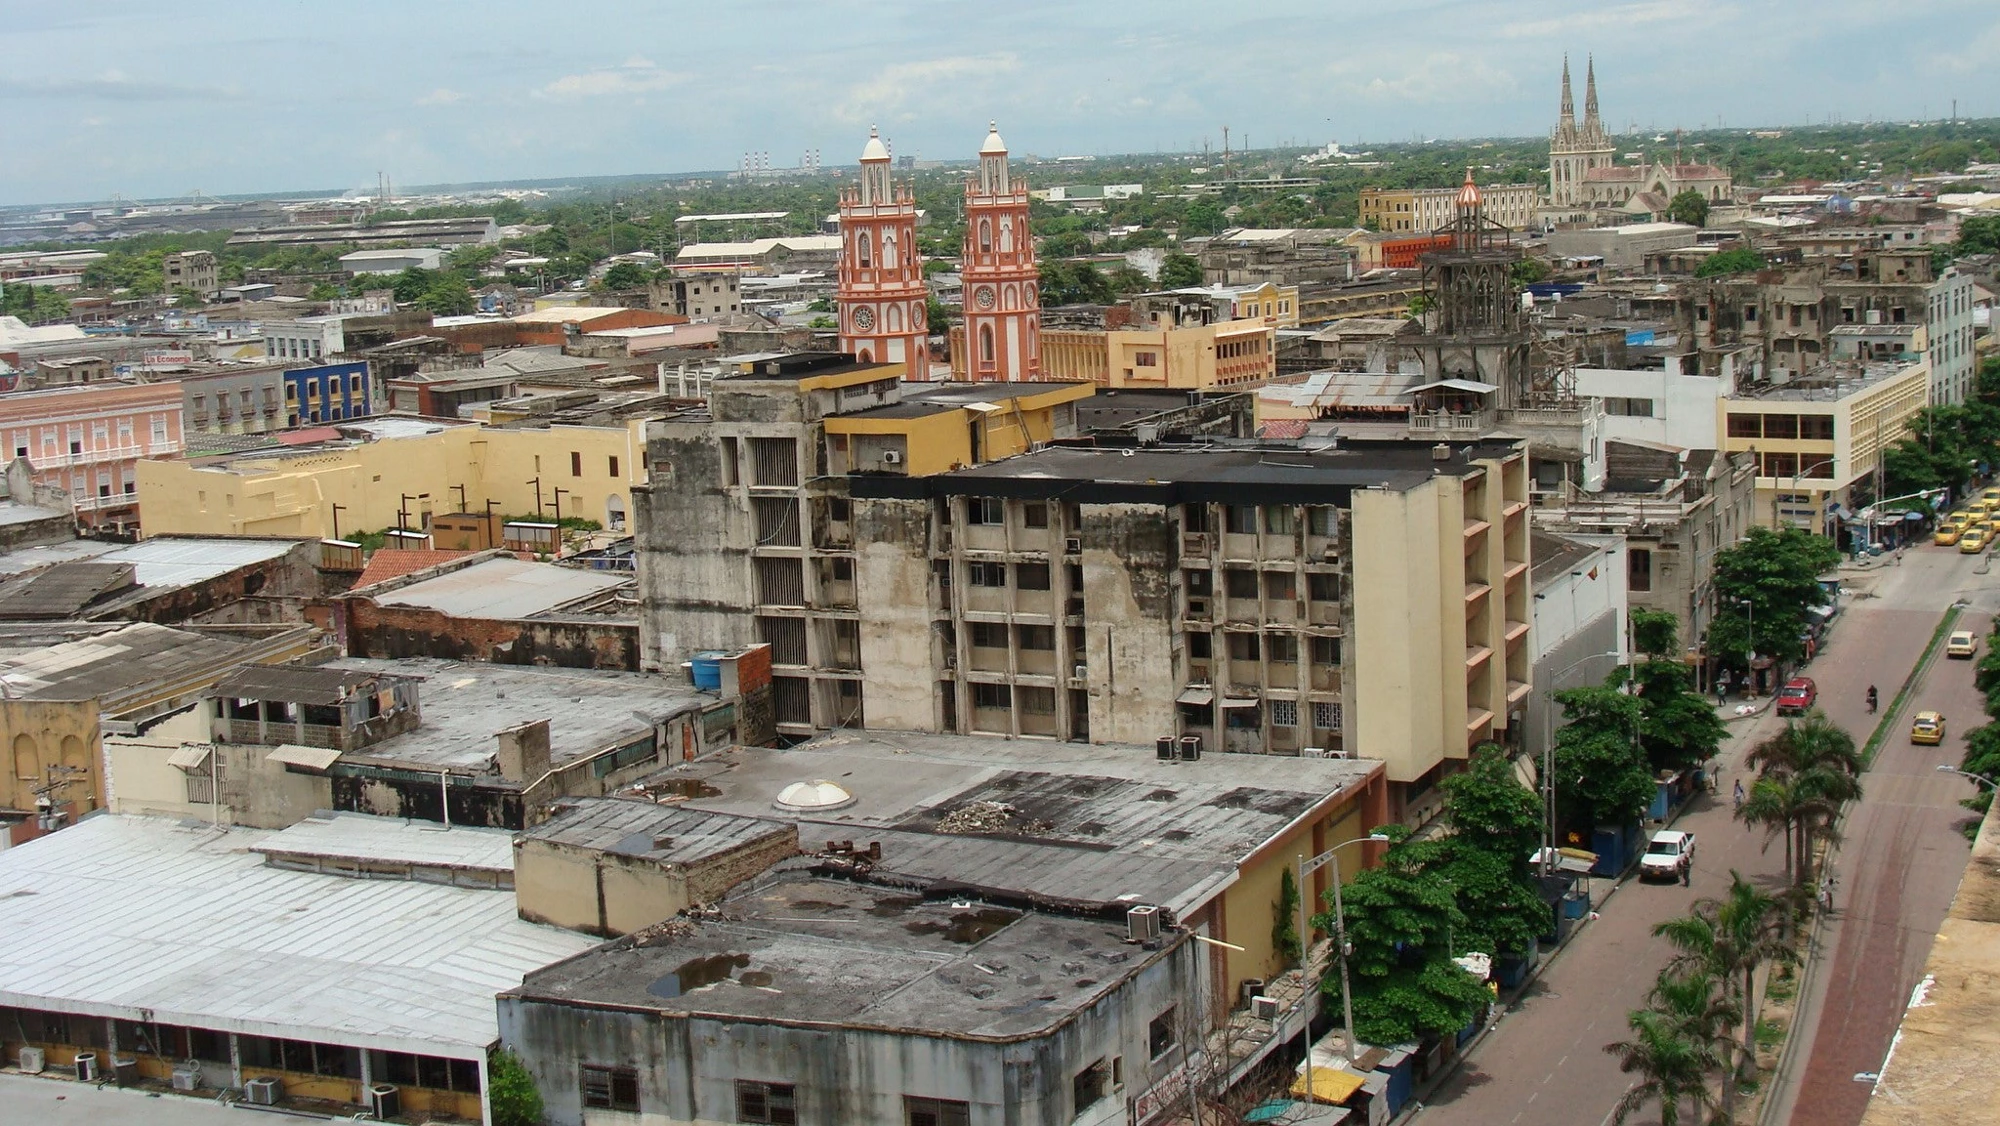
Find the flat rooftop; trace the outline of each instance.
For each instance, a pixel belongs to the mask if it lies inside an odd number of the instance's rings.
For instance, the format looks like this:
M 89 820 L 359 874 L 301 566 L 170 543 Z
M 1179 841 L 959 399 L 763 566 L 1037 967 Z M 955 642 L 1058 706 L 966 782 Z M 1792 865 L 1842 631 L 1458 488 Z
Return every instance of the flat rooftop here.
M 516 619 L 560 611 L 566 607 L 599 597 L 608 591 L 630 583 L 629 576 L 503 557 L 490 559 L 373 595 L 377 604 L 426 608 L 454 616 L 493 619 Z
M 839 415 L 832 419 L 918 418 L 961 409 L 970 404 L 1000 404 L 1019 399 L 1090 388 L 1092 384 L 1077 382 L 980 382 L 959 381 L 942 383 L 907 382 L 903 384 L 900 402 Z
M 586 950 L 596 939 L 519 920 L 512 893 L 409 880 L 355 879 L 267 866 L 258 850 L 283 834 L 147 817 L 100 815 L 0 854 L 0 1005 L 477 1060 L 498 1034 L 493 995 L 518 984 L 525 973 Z
M 1345 504 L 1356 489 L 1401 490 L 1416 487 L 1440 473 L 1462 476 L 1478 471 L 1474 457 L 1499 458 L 1518 452 L 1512 442 L 1488 441 L 1453 445 L 1449 458 L 1434 461 L 1432 443 L 1384 442 L 1317 448 L 1297 445 L 1197 444 L 1136 449 L 1055 446 L 966 469 L 925 477 L 858 475 L 849 480 L 854 496 L 919 498 L 958 495 L 986 495 L 1099 503 L 1182 503 L 1186 502 L 1261 503 L 1276 491 L 1293 502 Z
M 154 685 L 191 681 L 245 661 L 254 644 L 245 641 L 147 623 L 131 623 L 118 628 L 0 657 L 0 684 L 13 699 L 67 701 L 97 699 L 106 713 L 115 713 L 123 700 Z
M 1863 362 L 1851 361 L 1831 361 L 1786 383 L 1741 386 L 1723 399 L 1724 403 L 1751 402 L 1816 402 L 1835 403 L 1889 380 L 1908 374 L 1917 365 L 1916 361 Z
M 250 848 L 264 856 L 364 864 L 391 864 L 495 872 L 513 871 L 513 831 L 469 826 L 442 826 L 436 823 L 348 812 L 323 811 L 276 832 Z
M 632 799 L 578 797 L 559 799 L 554 816 L 520 833 L 522 841 L 542 841 L 664 864 L 693 864 L 776 835 L 790 835 L 788 823 L 766 817 L 748 817 L 692 808 L 685 805 Z
M 342 658 L 317 667 L 423 680 L 417 692 L 423 720 L 417 729 L 342 755 L 343 762 L 403 765 L 431 771 L 486 772 L 496 752 L 496 734 L 503 729 L 538 719 L 550 720 L 551 761 L 554 765 L 646 737 L 656 722 L 715 700 L 658 675 L 459 662 L 434 658 L 376 659 Z
M 815 849 L 831 841 L 884 842 L 886 868 L 914 878 L 961 881 L 993 890 L 1076 904 L 1099 904 L 1131 893 L 1172 905 L 1233 876 L 1238 865 L 1299 818 L 1363 785 L 1383 767 L 1375 761 L 1216 754 L 1191 762 L 1161 762 L 1151 746 L 1092 745 L 896 732 L 841 732 L 789 749 L 738 747 L 672 769 L 663 775 L 689 786 L 692 809 L 799 820 L 802 848 Z M 774 802 L 792 782 L 833 781 L 855 800 L 844 807 L 823 810 L 779 808 Z
M 1067 1021 L 1151 963 L 1171 956 L 1173 944 L 1151 951 L 1126 943 L 1124 923 L 1042 915 L 975 904 L 930 903 L 896 890 L 788 872 L 740 889 L 723 903 L 723 919 L 674 919 L 532 974 L 507 995 L 566 1004 L 604 1004 L 674 1015 L 867 1028 L 945 1036 L 1001 1040 L 1034 1036 Z

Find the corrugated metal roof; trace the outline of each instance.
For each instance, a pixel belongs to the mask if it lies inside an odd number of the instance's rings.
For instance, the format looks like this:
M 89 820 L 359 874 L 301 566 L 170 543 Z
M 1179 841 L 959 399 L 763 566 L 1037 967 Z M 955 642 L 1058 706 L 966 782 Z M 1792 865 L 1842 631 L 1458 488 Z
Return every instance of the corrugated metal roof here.
M 557 609 L 627 583 L 625 578 L 604 573 L 499 556 L 377 595 L 378 604 L 423 607 L 455 616 L 495 619 L 523 618 Z
M 105 815 L 0 853 L 0 1004 L 472 1059 L 497 1037 L 494 994 L 519 984 L 525 973 L 590 948 L 597 940 L 518 919 L 513 894 L 402 880 L 360 880 L 267 867 L 252 849 L 275 834 L 245 829 L 184 828 L 170 819 Z
M 614 798 L 565 799 L 564 806 L 552 818 L 524 832 L 523 840 L 541 840 L 669 864 L 696 862 L 777 834 L 790 834 L 791 828 L 785 822 L 691 809 L 683 805 Z
M 266 854 L 386 861 L 508 872 L 513 871 L 513 833 L 509 830 L 461 826 L 445 827 L 436 823 L 350 813 L 310 817 L 271 835 L 251 849 Z
M 157 587 L 182 587 L 217 577 L 243 567 L 281 557 L 296 547 L 300 541 L 281 539 L 183 538 L 160 537 L 117 549 L 99 558 L 100 563 L 131 563 L 137 568 L 136 580 L 143 585 Z

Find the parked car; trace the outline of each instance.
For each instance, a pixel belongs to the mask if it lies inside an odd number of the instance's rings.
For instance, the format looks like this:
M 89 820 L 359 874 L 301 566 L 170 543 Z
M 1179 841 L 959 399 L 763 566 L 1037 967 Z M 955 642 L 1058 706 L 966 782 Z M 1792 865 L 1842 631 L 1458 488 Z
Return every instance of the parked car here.
M 1936 746 L 1941 744 L 1946 734 L 1946 725 L 1944 717 L 1936 711 L 1921 711 L 1914 716 L 1910 737 L 1911 744 Z
M 1960 659 L 1970 659 L 1975 656 L 1977 648 L 1977 636 L 1971 631 L 1954 631 L 1949 635 L 1945 650 L 1947 658 Z
M 1662 830 L 1653 833 L 1640 862 L 1640 875 L 1642 880 L 1661 879 L 1676 880 L 1691 864 L 1695 848 L 1694 833 L 1675 830 Z
M 1795 677 L 1788 681 L 1780 690 L 1776 699 L 1776 709 L 1779 715 L 1798 715 L 1808 710 L 1816 704 L 1817 692 L 1816 683 L 1810 678 L 1804 677 Z

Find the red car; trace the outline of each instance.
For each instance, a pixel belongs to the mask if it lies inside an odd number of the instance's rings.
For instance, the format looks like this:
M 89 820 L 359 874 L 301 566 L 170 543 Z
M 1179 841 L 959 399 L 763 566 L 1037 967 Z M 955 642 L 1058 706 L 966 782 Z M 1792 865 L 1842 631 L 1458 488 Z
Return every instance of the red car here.
M 1788 681 L 1779 692 L 1776 699 L 1776 707 L 1779 715 L 1799 715 L 1810 709 L 1816 703 L 1817 691 L 1816 684 L 1811 678 L 1797 677 Z

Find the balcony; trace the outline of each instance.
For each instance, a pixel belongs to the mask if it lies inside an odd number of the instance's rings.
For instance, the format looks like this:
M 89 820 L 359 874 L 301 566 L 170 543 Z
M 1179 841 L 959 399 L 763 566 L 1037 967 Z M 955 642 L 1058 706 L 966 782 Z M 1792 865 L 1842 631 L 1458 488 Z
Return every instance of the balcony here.
M 1465 664 L 1469 674 L 1491 658 L 1492 650 L 1486 646 L 1474 644 L 1468 644 L 1465 650 Z
M 1529 627 L 1527 622 L 1512 620 L 1507 620 L 1503 636 L 1506 643 L 1510 648 L 1526 637 Z
M 1408 417 L 1408 429 L 1413 433 L 1444 433 L 1477 434 L 1487 426 L 1487 417 L 1480 413 L 1435 412 L 1427 413 L 1413 413 Z
M 1486 733 L 1494 719 L 1494 714 L 1489 710 L 1476 707 L 1468 708 L 1468 718 L 1466 729 L 1469 738 L 1476 738 Z
M 1464 600 L 1469 612 L 1477 601 L 1485 597 L 1489 593 L 1491 588 L 1486 584 L 1478 582 L 1467 582 L 1464 587 Z
M 143 445 L 135 443 L 95 449 L 86 449 L 74 454 L 47 454 L 32 459 L 37 470 L 50 470 L 130 460 L 181 452 L 182 444 L 177 440 L 163 440 Z

